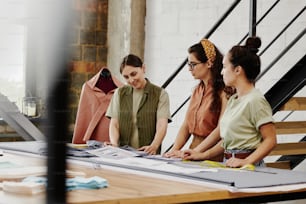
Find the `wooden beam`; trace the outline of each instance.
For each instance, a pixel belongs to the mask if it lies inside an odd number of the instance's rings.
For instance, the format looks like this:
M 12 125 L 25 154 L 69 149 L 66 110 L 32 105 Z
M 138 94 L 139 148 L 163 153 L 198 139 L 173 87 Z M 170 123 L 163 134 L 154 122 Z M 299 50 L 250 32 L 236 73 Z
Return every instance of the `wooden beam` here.
M 41 131 L 24 115 L 20 112 L 17 106 L 12 102 L 4 95 L 0 93 L 0 114 L 1 116 L 7 124 L 17 132 L 23 139 L 27 141 L 40 140 L 45 140 L 45 137 Z
M 276 122 L 275 125 L 277 134 L 297 134 L 306 133 L 306 121 L 290 121 L 288 122 Z

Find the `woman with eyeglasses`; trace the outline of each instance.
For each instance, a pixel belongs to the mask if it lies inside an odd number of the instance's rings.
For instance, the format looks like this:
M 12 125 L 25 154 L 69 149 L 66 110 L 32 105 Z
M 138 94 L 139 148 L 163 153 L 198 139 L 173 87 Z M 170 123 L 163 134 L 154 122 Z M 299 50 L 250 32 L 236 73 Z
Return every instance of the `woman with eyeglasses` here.
M 124 57 L 120 67 L 120 72 L 125 80 L 127 85 L 117 89 L 114 94 L 111 101 L 106 114 L 107 117 L 111 118 L 109 132 L 111 145 L 116 146 L 123 146 L 127 145 L 150 154 L 156 154 L 160 153 L 160 147 L 167 130 L 168 122 L 171 121 L 169 97 L 165 90 L 151 83 L 145 76 L 145 66 L 142 61 L 137 55 L 130 54 Z
M 249 164 L 260 166 L 264 165 L 263 158 L 270 153 L 276 144 L 276 132 L 270 105 L 265 98 L 255 86 L 255 81 L 260 72 L 260 59 L 257 53 L 261 43 L 260 37 L 251 37 L 246 40 L 246 45 L 242 46 L 233 46 L 225 56 L 223 62 L 224 67 L 221 72 L 226 85 L 236 88 L 236 93 L 230 97 L 219 126 L 221 139 L 219 143 L 212 148 L 203 153 L 199 153 L 191 150 L 186 150 L 184 159 L 199 160 L 206 160 L 223 153 L 226 166 L 231 167 L 242 167 Z
M 166 157 L 183 157 L 183 153 L 181 150 L 192 135 L 192 141 L 189 148 L 197 152 L 201 152 L 205 151 L 216 144 L 220 139 L 218 125 L 219 127 L 219 120 L 225 108 L 227 101 L 227 95 L 221 73 L 223 56 L 214 44 L 207 39 L 203 39 L 200 43 L 195 44 L 188 49 L 188 68 L 194 78 L 200 81 L 199 83 L 195 88 L 192 93 L 188 109 L 186 113 L 184 121 L 180 128 L 172 148 L 163 155 Z M 213 159 L 218 161 L 222 159 L 222 155 L 217 155 Z

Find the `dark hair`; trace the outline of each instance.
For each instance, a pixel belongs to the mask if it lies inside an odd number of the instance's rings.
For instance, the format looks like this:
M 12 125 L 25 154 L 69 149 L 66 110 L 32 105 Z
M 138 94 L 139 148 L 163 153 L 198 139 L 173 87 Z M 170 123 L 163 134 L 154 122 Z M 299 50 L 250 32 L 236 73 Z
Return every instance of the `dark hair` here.
M 213 87 L 213 100 L 211 104 L 210 105 L 210 111 L 215 112 L 220 112 L 221 110 L 222 103 L 220 94 L 222 90 L 224 90 L 225 86 L 222 75 L 221 76 L 221 71 L 223 67 L 222 60 L 223 60 L 223 56 L 216 46 L 214 44 L 215 51 L 216 53 L 215 60 L 212 62 L 213 64 L 211 68 Z M 200 61 L 204 63 L 208 61 L 208 59 L 201 43 L 199 43 L 192 45 L 188 50 L 188 52 L 194 54 L 195 57 Z
M 124 57 L 120 66 L 120 72 L 121 74 L 123 70 L 126 65 L 132 66 L 135 67 L 142 67 L 143 63 L 141 59 L 137 56 L 132 54 L 130 54 Z
M 243 46 L 233 46 L 229 52 L 230 54 L 229 61 L 235 66 L 240 66 L 244 69 L 246 76 L 249 81 L 254 83 L 256 79 L 260 72 L 260 68 L 261 64 L 259 56 L 257 55 L 258 49 L 261 45 L 261 41 L 259 37 L 249 37 L 246 42 L 247 43 Z

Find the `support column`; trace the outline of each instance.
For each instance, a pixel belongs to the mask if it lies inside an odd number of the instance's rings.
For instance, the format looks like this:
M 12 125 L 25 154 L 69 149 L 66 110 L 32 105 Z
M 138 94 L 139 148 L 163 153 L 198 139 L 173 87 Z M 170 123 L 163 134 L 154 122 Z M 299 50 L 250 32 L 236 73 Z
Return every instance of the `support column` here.
M 249 28 L 249 36 L 256 36 L 256 21 L 257 5 L 257 0 L 250 0 L 250 11 Z
M 109 0 L 108 21 L 108 35 L 107 37 L 108 41 L 107 45 L 108 47 L 107 66 L 115 76 L 120 77 L 119 67 L 122 59 L 125 55 L 132 53 L 137 55 L 143 59 L 144 53 L 145 31 L 144 33 L 145 26 L 146 0 Z

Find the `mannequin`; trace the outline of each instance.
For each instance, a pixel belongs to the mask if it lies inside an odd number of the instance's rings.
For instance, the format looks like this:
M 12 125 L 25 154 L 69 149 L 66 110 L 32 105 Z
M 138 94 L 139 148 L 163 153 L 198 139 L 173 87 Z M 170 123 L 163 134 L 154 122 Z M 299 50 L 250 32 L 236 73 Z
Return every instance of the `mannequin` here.
M 103 69 L 100 74 L 100 76 L 96 84 L 96 88 L 97 87 L 103 91 L 107 94 L 108 92 L 117 88 L 117 87 L 113 81 L 111 75 L 110 71 L 107 69 Z
M 109 141 L 109 125 L 110 119 L 105 116 L 105 113 L 114 92 L 116 88 L 123 86 L 123 83 L 116 79 L 106 67 L 104 67 L 93 77 L 89 80 L 84 83 L 82 87 L 76 119 L 74 130 L 73 134 L 72 143 L 77 144 L 83 144 L 90 140 L 95 140 L 103 142 Z

